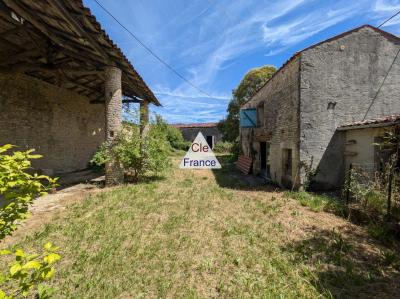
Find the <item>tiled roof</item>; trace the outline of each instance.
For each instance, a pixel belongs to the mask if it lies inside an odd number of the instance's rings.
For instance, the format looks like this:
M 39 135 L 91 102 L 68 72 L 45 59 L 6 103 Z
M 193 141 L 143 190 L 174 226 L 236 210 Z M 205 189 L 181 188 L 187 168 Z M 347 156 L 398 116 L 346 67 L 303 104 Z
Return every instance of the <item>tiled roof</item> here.
M 343 125 L 339 127 L 339 130 L 343 130 L 356 128 L 361 127 L 368 127 L 377 125 L 381 126 L 397 124 L 400 124 L 400 114 L 396 114 L 398 115 L 391 115 L 378 118 L 371 119 L 362 121 L 359 121 Z
M 206 128 L 215 127 L 219 124 L 215 122 L 212 123 L 196 123 L 182 124 L 180 123 L 176 124 L 172 124 L 173 127 L 180 128 Z

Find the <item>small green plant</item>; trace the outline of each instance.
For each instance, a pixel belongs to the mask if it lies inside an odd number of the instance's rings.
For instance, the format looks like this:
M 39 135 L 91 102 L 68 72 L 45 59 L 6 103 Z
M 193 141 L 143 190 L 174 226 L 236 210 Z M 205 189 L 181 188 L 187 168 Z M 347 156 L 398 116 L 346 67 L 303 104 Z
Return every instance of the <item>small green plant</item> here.
M 310 190 L 311 185 L 317 173 L 317 169 L 313 168 L 313 157 L 311 157 L 311 161 L 309 163 L 302 161 L 300 163 L 300 168 L 303 168 L 305 172 L 305 180 L 303 186 L 306 191 Z
M 370 223 L 367 230 L 370 236 L 384 243 L 389 244 L 393 242 L 394 238 L 394 237 L 385 223 L 373 222 L 371 223 Z
M 92 158 L 89 163 L 90 166 L 101 169 L 105 167 L 105 164 L 107 160 L 107 144 L 105 143 L 103 143 L 98 149 Z
M 319 194 L 302 191 L 294 192 L 296 191 L 288 191 L 284 193 L 284 197 L 288 198 L 292 198 L 300 202 L 301 205 L 310 208 L 312 211 L 317 212 L 323 211 L 332 212 L 336 214 L 343 215 L 345 208 L 343 204 L 335 198 L 324 194 Z
M 395 251 L 391 250 L 381 250 L 380 253 L 382 264 L 385 266 L 392 266 L 393 268 L 400 269 L 400 257 Z
M 215 153 L 231 153 L 233 148 L 233 143 L 226 141 L 219 141 L 221 142 L 217 142 L 214 147 L 213 150 Z
M 287 192 L 285 193 L 285 197 L 287 197 L 295 199 L 300 202 L 301 205 L 309 207 L 312 211 L 318 212 L 323 210 L 327 202 L 327 200 L 324 196 L 320 195 L 313 195 L 305 191 L 301 191 L 297 192 Z
M 21 151 L 15 151 L 11 154 L 4 153 L 15 146 L 8 144 L 0 147 L 0 235 L 0 240 L 9 235 L 16 229 L 18 221 L 26 218 L 28 214 L 28 209 L 35 197 L 45 194 L 49 189 L 55 186 L 56 180 L 47 176 L 28 173 L 31 168 L 31 160 L 40 158 L 42 157 L 31 153 L 35 150 Z
M 57 253 L 58 248 L 53 246 L 50 242 L 44 245 L 44 249 L 42 254 L 29 254 L 20 249 L 8 250 L 4 250 L 0 251 L 0 255 L 10 255 L 14 256 L 14 261 L 9 264 L 7 273 L 0 273 L 0 299 L 9 299 L 23 297 L 33 296 L 41 299 L 50 298 L 54 292 L 53 288 L 48 287 L 45 283 L 52 278 L 55 272 L 53 265 L 62 258 Z

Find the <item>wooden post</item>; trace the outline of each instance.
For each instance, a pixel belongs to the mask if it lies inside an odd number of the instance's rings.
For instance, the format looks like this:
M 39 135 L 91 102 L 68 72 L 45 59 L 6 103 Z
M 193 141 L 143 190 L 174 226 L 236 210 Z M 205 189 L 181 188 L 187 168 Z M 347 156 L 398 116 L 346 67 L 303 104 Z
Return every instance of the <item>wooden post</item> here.
M 121 74 L 121 70 L 115 67 L 110 66 L 105 68 L 105 90 L 104 88 L 105 98 L 106 122 L 105 137 L 109 146 L 112 147 L 114 141 L 122 126 L 122 95 Z M 106 162 L 105 169 L 105 177 L 106 185 L 114 185 L 123 183 L 124 175 L 123 169 L 116 158 L 111 156 L 108 162 Z
M 348 207 L 350 200 L 350 187 L 352 179 L 352 171 L 353 167 L 352 163 L 350 163 L 349 168 L 348 176 L 348 180 L 346 188 L 346 204 Z
M 393 172 L 394 167 L 393 166 L 389 166 L 388 182 L 387 197 L 387 213 L 386 217 L 388 221 L 390 220 L 391 216 L 391 204 L 392 190 Z
M 148 103 L 147 101 L 144 101 L 140 102 L 140 131 L 141 137 L 145 136 L 148 130 L 149 118 L 149 114 Z

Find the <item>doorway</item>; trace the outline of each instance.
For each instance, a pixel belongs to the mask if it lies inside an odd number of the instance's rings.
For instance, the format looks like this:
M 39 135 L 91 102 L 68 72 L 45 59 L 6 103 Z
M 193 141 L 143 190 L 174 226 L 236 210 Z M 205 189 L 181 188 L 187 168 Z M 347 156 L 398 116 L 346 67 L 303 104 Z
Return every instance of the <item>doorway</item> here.
M 268 179 L 270 179 L 270 170 L 269 159 L 270 143 L 266 142 L 260 142 L 260 175 L 265 178 Z
M 213 136 L 208 135 L 207 137 L 206 135 L 206 140 L 210 148 L 213 149 L 213 144 L 214 146 L 213 141 Z

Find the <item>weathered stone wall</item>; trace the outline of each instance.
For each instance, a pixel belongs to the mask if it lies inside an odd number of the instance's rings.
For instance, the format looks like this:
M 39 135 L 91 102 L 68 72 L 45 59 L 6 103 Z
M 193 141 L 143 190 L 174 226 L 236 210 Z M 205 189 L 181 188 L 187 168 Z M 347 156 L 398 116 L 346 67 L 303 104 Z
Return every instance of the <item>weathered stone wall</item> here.
M 85 168 L 88 162 L 97 148 L 105 139 L 104 127 L 105 121 L 105 113 L 104 106 L 100 104 L 89 104 L 89 99 L 72 92 L 21 74 L 8 74 L 0 73 L 0 144 L 10 143 L 18 145 L 20 149 L 28 149 L 33 148 L 45 157 L 34 162 L 34 168 L 51 170 L 57 173 L 71 171 Z
M 262 102 L 264 102 L 264 120 L 260 127 L 254 129 L 250 128 L 240 128 L 241 147 L 243 154 L 253 158 L 253 173 L 257 175 L 260 171 L 260 142 L 270 142 L 270 157 L 269 155 L 271 180 L 281 185 L 289 186 L 293 183 L 297 185 L 299 182 L 298 167 L 299 155 L 299 116 L 298 112 L 299 102 L 299 59 L 297 58 L 281 70 L 247 103 L 241 108 L 256 108 Z M 283 151 L 286 149 L 292 149 L 292 170 L 290 176 L 284 176 L 283 171 Z
M 313 164 L 318 170 L 315 187 L 321 189 L 335 188 L 341 184 L 344 178 L 344 135 L 336 131 L 337 127 L 344 124 L 362 120 L 364 116 L 368 119 L 386 115 L 400 113 L 400 56 L 395 62 L 389 74 L 387 72 L 392 64 L 400 45 L 388 39 L 370 28 L 363 27 L 356 32 L 305 51 L 301 55 L 301 68 L 300 91 L 301 95 L 300 108 L 301 119 L 300 126 L 301 133 L 300 140 L 300 160 L 308 164 L 313 159 Z M 387 74 L 386 80 L 377 98 L 373 101 L 378 89 Z M 306 173 L 302 170 L 302 179 Z
M 222 135 L 220 131 L 219 131 L 217 127 L 213 127 L 205 128 L 193 127 L 195 128 L 179 128 L 182 133 L 184 139 L 191 142 L 195 139 L 199 132 L 201 131 L 204 137 L 209 136 L 214 136 L 214 145 L 218 142 L 222 140 Z

